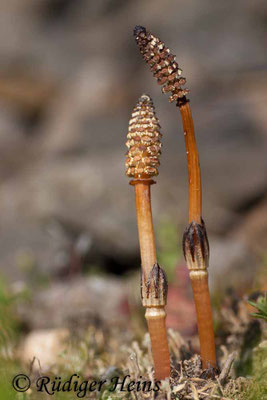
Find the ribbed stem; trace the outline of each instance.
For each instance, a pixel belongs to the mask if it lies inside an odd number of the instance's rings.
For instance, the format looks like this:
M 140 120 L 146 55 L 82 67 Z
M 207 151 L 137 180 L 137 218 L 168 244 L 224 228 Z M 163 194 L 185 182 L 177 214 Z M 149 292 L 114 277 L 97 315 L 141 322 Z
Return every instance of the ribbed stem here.
M 215 345 L 212 318 L 212 313 L 210 301 L 210 296 L 208 284 L 208 277 L 207 270 L 203 270 L 203 266 L 199 264 L 194 272 L 190 272 L 190 276 L 192 285 L 197 316 L 201 355 L 203 368 L 207 368 L 210 366 L 216 367 L 216 362 Z M 194 130 L 193 120 L 189 102 L 185 102 L 179 106 L 183 124 L 186 150 L 187 156 L 188 175 L 189 185 L 189 223 L 195 222 L 198 224 L 202 224 L 202 197 L 201 176 L 198 153 Z M 203 262 L 203 256 L 200 261 Z
M 163 308 L 147 308 L 146 315 L 145 315 L 147 322 L 150 335 L 152 351 L 154 363 L 156 378 L 160 380 L 170 376 L 170 360 L 168 344 L 167 339 L 165 319 L 166 319 L 166 315 Z
M 150 188 L 151 180 L 143 183 L 139 182 L 135 183 L 136 205 L 137 219 L 139 239 L 143 277 L 143 286 L 147 281 L 147 279 L 152 268 L 157 261 L 156 256 L 155 238 L 154 233 L 152 217 Z M 165 314 L 164 307 L 147 307 L 146 312 L 146 318 L 151 341 L 151 345 L 156 379 L 164 379 L 170 376 L 170 360 L 165 320 Z
M 184 131 L 185 144 L 186 148 L 188 170 L 189 188 L 189 223 L 194 221 L 200 224 L 201 223 L 202 207 L 202 198 L 201 181 L 201 177 L 198 153 L 194 130 L 193 120 L 190 107 L 188 101 L 186 103 L 180 106 L 180 110 Z
M 207 272 L 202 273 L 198 273 L 194 274 L 190 274 L 194 298 L 196 310 L 198 326 L 199 337 L 200 343 L 200 350 L 203 368 L 216 367 L 216 358 L 214 336 L 213 332 L 212 313 L 208 283 L 208 276 Z
M 157 260 L 156 255 L 155 239 L 152 216 L 151 203 L 151 199 L 150 184 L 148 180 L 148 183 L 135 183 L 136 207 L 137 219 L 139 240 L 142 266 L 144 280 L 146 280 L 148 276 L 150 271 Z

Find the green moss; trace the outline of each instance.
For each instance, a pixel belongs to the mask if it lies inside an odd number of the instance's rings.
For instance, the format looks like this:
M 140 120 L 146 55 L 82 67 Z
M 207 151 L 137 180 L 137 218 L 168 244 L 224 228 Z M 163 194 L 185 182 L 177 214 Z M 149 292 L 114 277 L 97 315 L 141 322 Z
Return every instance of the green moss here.
M 251 362 L 251 366 L 252 378 L 251 383 L 244 392 L 241 397 L 242 400 L 267 400 L 267 341 L 262 341 L 258 346 L 253 349 L 252 353 Z
M 253 379 L 251 383 L 244 392 L 245 393 L 241 394 L 240 400 L 267 400 L 267 381 L 266 370 L 265 373 L 263 373 Z

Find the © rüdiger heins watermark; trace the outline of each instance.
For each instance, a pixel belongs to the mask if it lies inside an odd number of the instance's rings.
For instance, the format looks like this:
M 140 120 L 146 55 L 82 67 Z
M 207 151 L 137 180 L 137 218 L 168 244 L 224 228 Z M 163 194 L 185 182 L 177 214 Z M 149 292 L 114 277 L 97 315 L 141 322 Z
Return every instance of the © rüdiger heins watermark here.
M 47 376 L 42 376 L 38 378 L 32 386 L 30 378 L 24 374 L 19 374 L 13 378 L 12 385 L 17 392 L 25 392 L 30 388 L 34 386 L 37 392 L 45 393 L 51 396 L 58 392 L 74 392 L 78 398 L 84 398 L 87 393 L 96 392 L 100 392 L 106 390 L 110 392 L 129 392 L 133 391 L 142 392 L 156 392 L 160 390 L 161 381 L 155 381 L 143 380 L 142 376 L 139 376 L 140 380 L 131 380 L 129 374 L 122 377 L 115 376 L 110 379 L 96 380 L 82 380 L 78 374 L 72 374 L 69 378 L 65 380 L 58 376 L 51 378 Z

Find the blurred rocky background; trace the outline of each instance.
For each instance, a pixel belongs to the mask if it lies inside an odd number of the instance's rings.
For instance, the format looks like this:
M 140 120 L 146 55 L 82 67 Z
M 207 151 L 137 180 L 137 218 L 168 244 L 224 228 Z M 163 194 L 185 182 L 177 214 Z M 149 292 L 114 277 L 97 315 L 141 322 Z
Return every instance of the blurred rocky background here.
M 144 25 L 163 40 L 174 53 L 187 79 L 199 148 L 204 190 L 204 216 L 210 238 L 211 250 L 210 276 L 213 288 L 233 286 L 239 290 L 252 287 L 258 270 L 261 275 L 259 287 L 265 286 L 263 268 L 267 242 L 267 52 L 267 4 L 265 0 L 226 0 L 222 2 L 189 0 L 96 0 L 1 0 L 0 23 L 0 224 L 1 228 L 0 257 L 1 274 L 13 285 L 15 293 L 23 287 L 29 288 L 41 280 L 47 287 L 33 295 L 36 312 L 28 323 L 30 327 L 63 326 L 62 316 L 52 311 L 57 303 L 71 320 L 80 309 L 83 317 L 88 312 L 94 319 L 101 309 L 114 322 L 113 305 L 124 311 L 128 309 L 127 284 L 119 278 L 131 270 L 139 271 L 139 254 L 133 189 L 124 173 L 125 142 L 130 114 L 139 96 L 145 92 L 152 96 L 162 126 L 163 144 L 160 172 L 152 196 L 156 233 L 165 224 L 173 229 L 177 254 L 171 260 L 172 265 L 184 265 L 180 250 L 182 232 L 187 223 L 187 175 L 183 133 L 179 112 L 161 92 L 139 53 L 131 32 L 135 25 Z M 175 274 L 178 286 L 189 280 L 179 271 Z M 174 304 L 180 300 L 170 291 Z M 90 278 L 89 272 L 98 273 L 98 277 Z M 194 313 L 191 302 L 186 309 Z M 77 277 L 71 285 L 69 277 Z M 168 239 L 164 252 L 169 251 Z M 111 279 L 107 273 L 116 274 Z

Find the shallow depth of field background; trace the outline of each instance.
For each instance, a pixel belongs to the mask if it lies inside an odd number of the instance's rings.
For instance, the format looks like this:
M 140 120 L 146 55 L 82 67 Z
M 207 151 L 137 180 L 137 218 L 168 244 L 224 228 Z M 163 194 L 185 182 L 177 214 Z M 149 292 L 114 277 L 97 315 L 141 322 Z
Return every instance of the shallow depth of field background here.
M 15 295 L 26 291 L 30 299 L 30 308 L 21 301 L 17 306 L 18 319 L 26 331 L 67 326 L 71 321 L 78 325 L 91 323 L 127 321 L 139 299 L 139 271 L 140 265 L 135 212 L 134 191 L 124 173 L 125 142 L 130 114 L 141 93 L 151 94 L 162 127 L 163 143 L 160 172 L 152 189 L 153 211 L 160 259 L 170 278 L 189 292 L 171 291 L 170 304 L 173 300 L 174 316 L 168 323 L 176 327 L 175 308 L 183 303 L 186 316 L 184 324 L 178 326 L 184 334 L 191 333 L 190 318 L 194 319 L 189 283 L 181 251 L 181 237 L 187 222 L 187 175 L 183 133 L 179 112 L 174 104 L 169 104 L 140 55 L 132 34 L 135 25 L 144 25 L 163 40 L 175 55 L 187 79 L 199 148 L 203 182 L 203 214 L 210 239 L 211 253 L 210 277 L 213 294 L 220 291 L 222 297 L 231 290 L 241 296 L 266 287 L 267 205 L 267 56 L 266 51 L 267 29 L 267 3 L 263 0 L 209 1 L 131 0 L 0 0 L 0 224 L 1 228 L 0 261 L 2 286 Z M 134 281 L 129 286 L 128 277 Z

